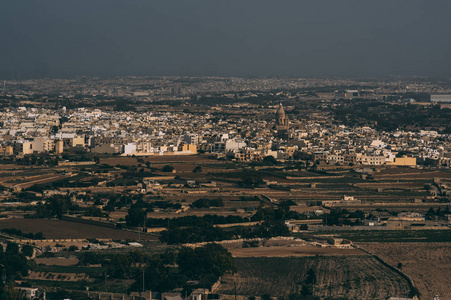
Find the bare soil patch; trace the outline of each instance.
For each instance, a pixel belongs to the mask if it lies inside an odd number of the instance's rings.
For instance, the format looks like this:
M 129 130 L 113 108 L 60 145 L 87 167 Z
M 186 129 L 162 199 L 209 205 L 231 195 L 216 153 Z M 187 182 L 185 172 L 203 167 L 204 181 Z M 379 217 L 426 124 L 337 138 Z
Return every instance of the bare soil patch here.
M 131 166 L 138 165 L 137 159 L 132 157 L 116 157 L 114 158 L 101 158 L 100 161 L 101 164 L 107 164 L 112 166 L 121 165 Z
M 288 294 L 299 293 L 302 288 L 302 283 L 305 279 L 307 271 L 311 268 L 315 272 L 317 280 L 314 289 L 314 294 L 323 298 L 327 297 L 351 299 L 386 299 L 391 296 L 406 297 L 409 289 L 407 281 L 394 271 L 380 263 L 373 256 L 320 256 L 316 257 L 278 258 L 235 258 L 238 271 L 235 275 L 228 275 L 223 277 L 219 292 L 231 296 L 224 299 L 232 299 L 236 289 L 237 294 L 247 296 L 260 296 L 267 293 L 273 297 L 283 297 L 288 298 Z
M 360 250 L 352 248 L 323 247 L 315 246 L 299 241 L 278 241 L 273 243 L 267 242 L 265 246 L 246 248 L 242 247 L 242 242 L 223 244 L 223 246 L 231 252 L 234 257 L 301 257 L 321 255 L 327 256 L 342 255 L 366 255 L 366 253 Z
M 53 258 L 34 258 L 35 262 L 39 265 L 40 264 L 50 266 L 74 266 L 78 264 L 79 260 L 75 257 L 71 258 L 60 257 L 57 257 Z
M 149 235 L 140 234 L 123 230 L 108 228 L 86 224 L 72 222 L 54 219 L 23 219 L 16 218 L 12 219 L 6 219 L 0 220 L 0 229 L 9 228 L 19 229 L 23 232 L 30 233 L 42 232 L 47 239 L 92 239 L 99 238 L 117 240 L 136 240 L 140 239 L 151 240 L 157 240 L 157 237 Z
M 425 179 L 423 178 L 433 179 L 434 177 L 443 178 L 451 178 L 451 172 L 442 170 L 421 170 L 409 168 L 389 168 L 380 171 L 374 175 L 376 180 L 385 179 L 393 179 L 397 180 L 408 179 Z

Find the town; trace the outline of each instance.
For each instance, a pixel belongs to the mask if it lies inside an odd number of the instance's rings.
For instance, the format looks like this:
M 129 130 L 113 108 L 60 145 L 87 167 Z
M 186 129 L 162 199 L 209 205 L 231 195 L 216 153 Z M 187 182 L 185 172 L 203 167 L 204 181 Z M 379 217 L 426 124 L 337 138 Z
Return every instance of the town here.
M 451 82 L 404 77 L 376 81 L 293 78 L 145 77 L 95 78 L 82 77 L 73 79 L 5 80 L 0 91 L 0 223 L 2 251 L 0 262 L 3 274 L 3 290 L 11 294 L 18 293 L 29 299 L 159 299 L 163 300 L 244 299 L 421 299 L 450 299 L 449 272 L 451 233 Z

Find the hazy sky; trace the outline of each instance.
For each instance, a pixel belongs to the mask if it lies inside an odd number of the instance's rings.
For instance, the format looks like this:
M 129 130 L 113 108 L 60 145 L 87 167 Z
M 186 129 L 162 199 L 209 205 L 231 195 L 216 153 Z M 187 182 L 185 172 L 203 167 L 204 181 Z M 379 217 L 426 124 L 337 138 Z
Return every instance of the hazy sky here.
M 393 75 L 420 75 L 451 78 L 451 0 L 353 0 L 204 0 L 157 1 L 147 0 L 34 0 L 2 0 L 0 11 L 0 79 L 40 77 L 70 77 L 80 75 L 114 76 L 119 75 L 192 75 L 269 76 L 375 77 Z

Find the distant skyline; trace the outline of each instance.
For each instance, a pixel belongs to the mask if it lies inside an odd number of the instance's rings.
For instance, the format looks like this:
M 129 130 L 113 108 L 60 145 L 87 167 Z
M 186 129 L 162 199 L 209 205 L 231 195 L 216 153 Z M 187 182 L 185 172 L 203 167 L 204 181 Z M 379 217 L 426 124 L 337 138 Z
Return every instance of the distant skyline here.
M 0 12 L 0 80 L 49 77 L 54 78 L 82 76 L 170 75 L 181 76 L 238 76 L 245 77 L 278 76 L 373 78 L 395 75 L 451 78 L 451 2 L 447 0 L 383 0 L 379 1 L 335 0 L 302 1 L 234 0 L 221 1 L 207 0 L 175 1 L 125 0 L 32 1 L 3 1 Z

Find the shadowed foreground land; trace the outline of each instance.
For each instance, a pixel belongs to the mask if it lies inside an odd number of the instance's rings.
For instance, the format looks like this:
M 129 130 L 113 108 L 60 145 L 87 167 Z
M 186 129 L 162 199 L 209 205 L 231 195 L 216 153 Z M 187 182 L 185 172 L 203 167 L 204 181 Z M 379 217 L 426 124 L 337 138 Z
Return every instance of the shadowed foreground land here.
M 274 296 L 285 296 L 295 292 L 299 293 L 302 287 L 302 282 L 306 277 L 306 272 L 312 267 L 317 277 L 317 283 L 314 290 L 316 295 L 324 297 L 330 296 L 335 297 L 343 297 L 351 299 L 386 299 L 391 296 L 407 296 L 409 289 L 408 281 L 392 270 L 383 265 L 372 256 L 318 256 L 320 257 L 292 258 L 235 258 L 238 270 L 235 276 L 230 275 L 223 277 L 223 282 L 220 287 L 221 293 L 234 295 L 235 282 L 238 295 L 252 295 L 256 296 L 267 294 Z

